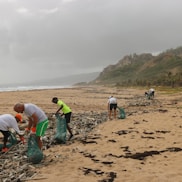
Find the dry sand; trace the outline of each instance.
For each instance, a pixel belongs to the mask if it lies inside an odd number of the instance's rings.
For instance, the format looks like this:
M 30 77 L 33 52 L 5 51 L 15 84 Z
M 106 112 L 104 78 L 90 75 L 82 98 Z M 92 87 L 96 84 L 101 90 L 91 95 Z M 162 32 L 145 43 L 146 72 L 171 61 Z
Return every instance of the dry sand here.
M 97 111 L 99 112 L 106 111 L 107 105 L 107 98 L 111 95 L 115 96 L 118 100 L 118 105 L 125 108 L 126 115 L 126 119 L 109 120 L 97 126 L 88 136 L 87 141 L 95 141 L 85 144 L 73 139 L 72 141 L 64 145 L 57 145 L 43 151 L 46 157 L 41 165 L 35 165 L 39 174 L 36 175 L 34 180 L 29 181 L 50 182 L 58 182 L 62 181 L 71 182 L 127 182 L 182 182 L 182 100 L 181 93 L 176 94 L 160 92 L 156 90 L 156 94 L 154 100 L 145 100 L 144 95 L 145 89 L 124 89 L 101 87 L 77 87 L 73 88 L 48 90 L 5 92 L 0 92 L 0 114 L 8 113 L 15 114 L 13 107 L 16 102 L 30 102 L 38 105 L 47 113 L 54 113 L 57 108 L 51 101 L 52 97 L 56 96 L 62 99 L 72 108 L 73 113 L 80 113 L 90 111 Z

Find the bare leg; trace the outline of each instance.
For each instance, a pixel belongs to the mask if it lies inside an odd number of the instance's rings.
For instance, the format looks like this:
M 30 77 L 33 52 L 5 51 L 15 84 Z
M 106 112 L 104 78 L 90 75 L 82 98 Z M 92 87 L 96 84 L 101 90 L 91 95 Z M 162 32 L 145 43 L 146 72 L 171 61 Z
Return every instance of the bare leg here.
M 73 136 L 71 129 L 68 124 L 67 122 L 66 124 L 68 132 L 69 131 L 70 134 L 69 141 Z
M 112 110 L 110 110 L 109 113 L 109 119 L 111 119 L 112 115 Z
M 116 119 L 116 109 L 114 109 L 114 119 Z
M 40 136 L 37 136 L 37 142 L 40 149 L 41 151 L 42 147 L 42 142 Z

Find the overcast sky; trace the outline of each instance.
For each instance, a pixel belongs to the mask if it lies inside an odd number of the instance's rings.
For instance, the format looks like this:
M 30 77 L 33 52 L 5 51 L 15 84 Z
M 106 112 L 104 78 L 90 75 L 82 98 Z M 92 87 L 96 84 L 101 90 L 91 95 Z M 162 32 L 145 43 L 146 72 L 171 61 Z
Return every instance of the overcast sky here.
M 29 81 L 39 79 L 52 78 L 81 73 L 93 72 L 97 71 L 101 72 L 106 66 L 117 63 L 123 56 L 135 53 L 157 53 L 171 48 L 175 48 L 182 45 L 182 25 L 181 21 L 182 13 L 182 0 L 0 0 L 0 60 L 1 64 L 0 69 L 0 84 L 8 83 Z

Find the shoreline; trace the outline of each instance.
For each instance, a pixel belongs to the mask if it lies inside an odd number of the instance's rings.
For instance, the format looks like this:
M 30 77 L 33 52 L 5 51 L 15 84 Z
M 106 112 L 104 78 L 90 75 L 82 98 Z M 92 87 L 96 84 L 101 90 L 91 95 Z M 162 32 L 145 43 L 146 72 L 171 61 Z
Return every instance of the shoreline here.
M 63 86 L 56 85 L 50 86 L 42 85 L 44 86 L 39 86 L 33 85 L 35 86 L 31 85 L 33 86 L 16 86 L 4 87 L 0 87 L 0 92 L 4 92 L 15 91 L 27 91 L 38 90 L 42 90 L 46 89 L 44 90 L 54 89 L 69 88 L 74 87 L 71 85 L 61 85 Z

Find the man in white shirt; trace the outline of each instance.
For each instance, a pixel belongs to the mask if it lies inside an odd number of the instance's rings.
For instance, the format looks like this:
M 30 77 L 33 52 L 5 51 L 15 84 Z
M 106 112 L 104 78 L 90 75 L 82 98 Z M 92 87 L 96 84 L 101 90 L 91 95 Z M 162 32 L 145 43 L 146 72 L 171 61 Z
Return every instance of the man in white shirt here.
M 15 132 L 19 135 L 20 139 L 20 140 L 24 142 L 24 138 L 22 134 L 20 132 L 17 122 L 21 121 L 20 120 L 19 116 L 17 114 L 17 117 L 10 114 L 2 114 L 4 115 L 0 115 L 0 131 L 3 135 L 4 136 L 3 141 L 3 145 L 2 152 L 7 152 L 8 150 L 7 146 L 6 146 L 8 139 L 9 135 L 10 137 L 10 133 L 9 129 L 11 128 L 15 130 Z
M 111 119 L 112 114 L 112 110 L 114 110 L 114 119 L 116 119 L 116 115 L 117 103 L 117 99 L 115 97 L 111 96 L 110 96 L 108 100 L 108 108 L 109 118 L 111 121 L 112 117 Z
M 41 137 L 44 136 L 46 130 L 48 126 L 49 120 L 48 122 L 48 118 L 43 110 L 36 105 L 31 103 L 17 103 L 14 107 L 14 111 L 18 113 L 25 113 L 28 118 L 28 127 L 26 129 L 28 133 L 30 131 L 36 135 L 38 145 L 41 150 L 42 148 L 42 142 Z
M 150 96 L 153 97 L 154 97 L 155 90 L 152 88 L 150 88 L 149 91 Z

